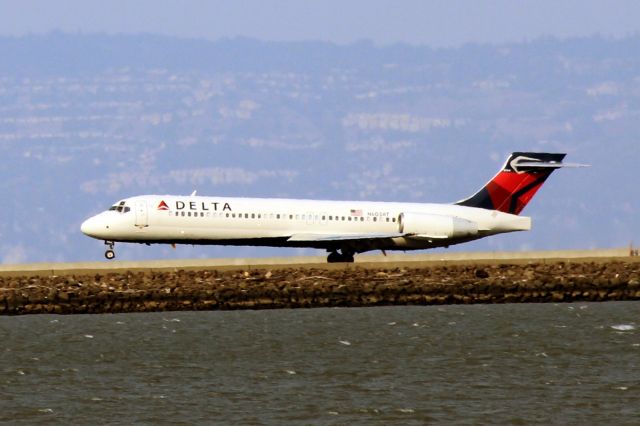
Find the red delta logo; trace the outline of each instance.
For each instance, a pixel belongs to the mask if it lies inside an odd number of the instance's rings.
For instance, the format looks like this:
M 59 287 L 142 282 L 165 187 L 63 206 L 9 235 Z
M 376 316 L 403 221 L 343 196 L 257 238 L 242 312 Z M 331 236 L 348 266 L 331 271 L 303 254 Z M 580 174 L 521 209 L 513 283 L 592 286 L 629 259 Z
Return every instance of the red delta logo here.
M 169 207 L 162 199 L 157 208 L 157 210 L 169 210 Z

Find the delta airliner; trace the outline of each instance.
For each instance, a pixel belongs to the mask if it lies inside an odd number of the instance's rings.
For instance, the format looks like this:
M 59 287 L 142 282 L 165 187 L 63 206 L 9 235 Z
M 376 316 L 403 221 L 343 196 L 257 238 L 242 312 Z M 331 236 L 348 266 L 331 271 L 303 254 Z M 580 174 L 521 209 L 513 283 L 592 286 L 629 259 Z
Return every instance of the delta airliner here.
M 105 253 L 107 260 L 115 257 L 114 246 L 116 242 L 155 244 L 247 245 L 253 246 L 324 248 L 328 253 L 328 262 L 353 262 L 355 254 L 373 250 L 411 250 L 445 247 L 501 233 L 531 230 L 531 218 L 518 215 L 553 171 L 562 167 L 579 165 L 562 163 L 566 154 L 548 153 L 515 152 L 510 155 L 498 174 L 473 196 L 452 204 L 403 203 L 391 202 L 305 200 L 287 199 L 214 197 L 196 196 L 146 195 L 132 197 L 119 201 L 107 210 L 84 221 L 80 230 L 88 236 L 104 241 L 108 248 Z

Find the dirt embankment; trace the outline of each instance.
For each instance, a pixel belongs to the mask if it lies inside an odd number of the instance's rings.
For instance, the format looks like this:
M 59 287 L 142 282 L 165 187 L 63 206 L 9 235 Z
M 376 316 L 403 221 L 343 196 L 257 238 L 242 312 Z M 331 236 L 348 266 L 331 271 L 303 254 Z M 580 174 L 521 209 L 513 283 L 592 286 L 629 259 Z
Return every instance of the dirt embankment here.
M 109 273 L 92 275 L 40 276 L 0 276 L 0 314 L 10 315 L 48 313 L 58 314 L 140 312 L 178 310 L 211 310 L 298 308 L 350 306 L 413 305 L 535 302 L 640 300 L 640 262 L 615 261 L 603 263 L 589 262 L 434 266 L 430 267 L 374 268 L 347 267 L 343 269 L 299 268 L 249 270 L 211 270 L 164 272 Z

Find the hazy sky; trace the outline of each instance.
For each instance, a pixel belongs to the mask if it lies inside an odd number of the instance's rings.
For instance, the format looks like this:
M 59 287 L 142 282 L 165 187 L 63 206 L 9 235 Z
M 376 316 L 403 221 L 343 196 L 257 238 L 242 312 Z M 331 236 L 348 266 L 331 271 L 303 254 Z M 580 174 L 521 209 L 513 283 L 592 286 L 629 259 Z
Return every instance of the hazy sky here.
M 562 37 L 598 34 L 618 37 L 640 32 L 640 0 L 601 0 L 491 0 L 487 1 L 423 0 L 298 0 L 230 0 L 226 1 L 178 0 L 40 0 L 0 0 L 0 35 L 19 35 L 60 30 L 70 32 L 151 33 L 211 39 L 239 36 L 251 37 L 263 40 L 323 40 L 345 43 L 368 38 L 379 44 L 402 42 L 435 46 L 452 46 L 470 42 L 505 42 L 526 40 L 549 35 Z

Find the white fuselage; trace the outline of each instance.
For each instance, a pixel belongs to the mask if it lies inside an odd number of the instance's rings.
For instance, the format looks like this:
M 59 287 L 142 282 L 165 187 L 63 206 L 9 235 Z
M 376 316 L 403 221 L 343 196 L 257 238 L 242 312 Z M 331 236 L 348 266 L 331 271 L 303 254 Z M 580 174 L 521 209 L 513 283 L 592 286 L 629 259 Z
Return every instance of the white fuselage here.
M 82 231 L 89 236 L 111 242 L 211 244 L 325 248 L 329 250 L 348 248 L 352 253 L 378 249 L 387 250 L 410 250 L 452 245 L 494 234 L 531 229 L 530 218 L 486 209 L 445 204 L 399 203 L 393 202 L 339 201 L 180 196 L 145 195 L 128 198 L 118 203 L 111 209 L 90 218 L 82 224 Z

